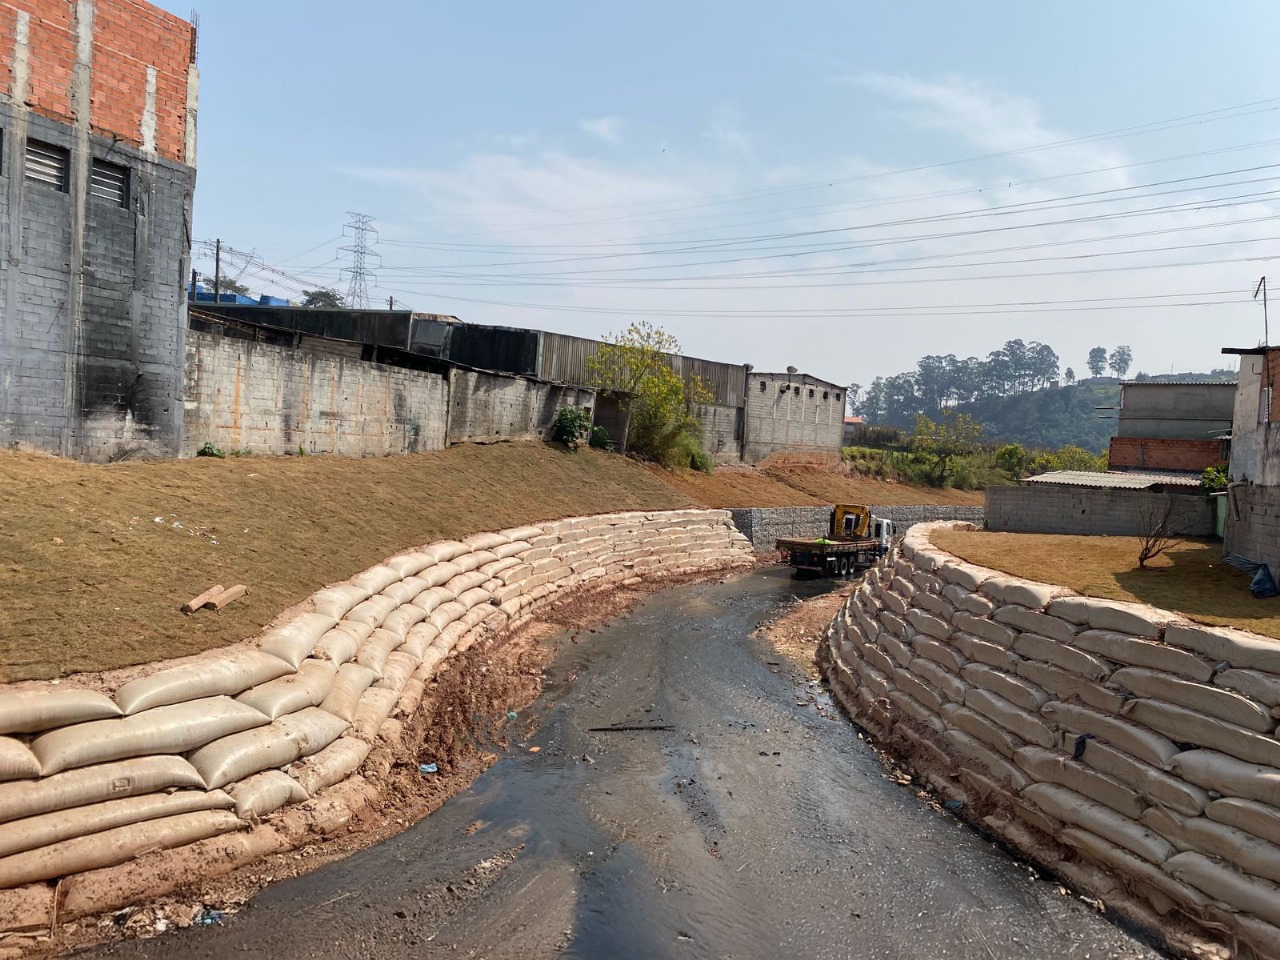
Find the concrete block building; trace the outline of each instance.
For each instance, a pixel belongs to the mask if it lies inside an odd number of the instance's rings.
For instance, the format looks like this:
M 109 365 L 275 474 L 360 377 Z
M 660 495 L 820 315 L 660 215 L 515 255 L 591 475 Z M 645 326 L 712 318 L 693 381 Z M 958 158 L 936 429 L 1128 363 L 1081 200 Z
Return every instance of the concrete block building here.
M 791 370 L 784 373 L 763 373 L 752 370 L 748 372 L 745 399 L 743 458 L 747 463 L 758 463 L 776 452 L 806 453 L 839 456 L 843 441 L 845 406 L 845 390 L 842 386 Z
M 1267 564 L 1274 573 L 1280 573 L 1280 401 L 1276 389 L 1280 376 L 1280 347 L 1228 348 L 1222 352 L 1240 356 L 1240 367 L 1236 391 L 1230 456 L 1227 513 L 1224 539 L 1227 551 L 1254 561 Z
M 134 455 L 178 455 L 183 421 L 182 394 L 191 208 L 194 185 L 197 78 L 194 26 L 140 0 L 0 0 L 0 446 L 44 450 L 96 462 Z
M 1111 441 L 1108 460 L 1108 469 L 1198 473 L 1228 460 L 1228 443 L 1223 438 L 1231 432 L 1236 393 L 1235 383 L 1143 381 L 1122 383 L 1116 435 Z

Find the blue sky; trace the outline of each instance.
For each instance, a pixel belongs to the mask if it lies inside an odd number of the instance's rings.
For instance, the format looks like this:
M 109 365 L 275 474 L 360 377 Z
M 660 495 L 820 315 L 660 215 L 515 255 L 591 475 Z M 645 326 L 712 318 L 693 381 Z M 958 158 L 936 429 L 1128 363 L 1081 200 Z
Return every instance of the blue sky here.
M 1219 347 L 1258 342 L 1261 310 L 1247 300 L 1280 238 L 1280 78 L 1271 53 L 1280 30 L 1280 5 L 1265 2 L 955 3 L 366 3 L 354 19 L 351 4 L 226 0 L 201 11 L 199 149 L 195 236 L 254 253 L 295 280 L 251 266 L 241 276 L 254 290 L 288 295 L 304 284 L 342 286 L 337 239 L 350 209 L 376 217 L 383 265 L 372 293 L 428 312 L 598 336 L 642 318 L 667 326 L 692 354 L 775 369 L 791 364 L 843 383 L 908 369 L 922 353 L 985 354 L 1012 336 L 1048 342 L 1079 372 L 1090 345 L 1132 344 L 1138 370 L 1206 369 L 1221 362 Z M 1195 119 L 1102 139 L 1079 139 L 1186 117 Z

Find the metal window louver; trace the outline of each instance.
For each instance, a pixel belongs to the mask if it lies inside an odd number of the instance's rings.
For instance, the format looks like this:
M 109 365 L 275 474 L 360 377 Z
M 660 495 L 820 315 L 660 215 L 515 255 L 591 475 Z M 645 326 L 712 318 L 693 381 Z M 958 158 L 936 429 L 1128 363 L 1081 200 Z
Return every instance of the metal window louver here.
M 69 164 L 69 152 L 63 148 L 33 140 L 27 140 L 25 163 L 25 176 L 27 180 L 43 184 L 63 192 L 67 191 Z
M 92 162 L 90 181 L 90 192 L 92 196 L 105 200 L 117 206 L 126 206 L 128 198 L 128 168 L 97 159 Z

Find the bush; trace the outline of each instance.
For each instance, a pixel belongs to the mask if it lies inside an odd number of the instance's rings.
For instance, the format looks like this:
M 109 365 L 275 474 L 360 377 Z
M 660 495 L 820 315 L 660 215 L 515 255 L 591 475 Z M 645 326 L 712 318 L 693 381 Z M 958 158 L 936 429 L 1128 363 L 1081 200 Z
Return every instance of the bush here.
M 212 443 L 207 441 L 198 449 L 195 455 L 198 457 L 206 457 L 225 458 L 226 454 L 223 450 Z
M 995 454 L 995 466 L 1004 471 L 1016 480 L 1022 477 L 1027 467 L 1028 457 L 1026 452 L 1021 444 L 1014 443 L 1002 446 Z
M 1206 494 L 1225 491 L 1229 482 L 1227 466 L 1217 465 L 1207 468 L 1202 474 L 1200 480 L 1200 490 Z
M 591 429 L 589 443 L 592 448 L 611 450 L 614 448 L 614 444 L 606 428 L 598 425 Z
M 696 470 L 710 475 L 714 469 L 714 461 L 711 455 L 699 447 L 691 454 L 690 463 L 691 467 Z
M 564 407 L 559 410 L 553 422 L 550 435 L 553 441 L 563 443 L 569 450 L 576 451 L 583 441 L 587 439 L 590 430 L 591 416 L 590 410 L 579 407 Z

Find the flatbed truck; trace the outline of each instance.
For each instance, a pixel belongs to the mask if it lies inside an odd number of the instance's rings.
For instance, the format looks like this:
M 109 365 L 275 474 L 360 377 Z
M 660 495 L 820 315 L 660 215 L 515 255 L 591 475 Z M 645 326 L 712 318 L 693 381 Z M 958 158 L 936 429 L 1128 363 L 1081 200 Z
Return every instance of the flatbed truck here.
M 793 538 L 778 539 L 777 545 L 786 563 L 796 569 L 797 575 L 846 576 L 868 568 L 887 552 L 894 536 L 894 522 L 872 516 L 867 506 L 846 504 L 836 506 L 832 512 L 827 536 L 813 539 Z

